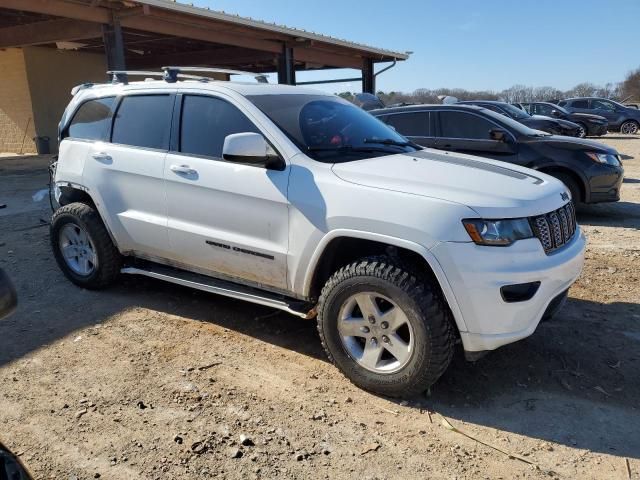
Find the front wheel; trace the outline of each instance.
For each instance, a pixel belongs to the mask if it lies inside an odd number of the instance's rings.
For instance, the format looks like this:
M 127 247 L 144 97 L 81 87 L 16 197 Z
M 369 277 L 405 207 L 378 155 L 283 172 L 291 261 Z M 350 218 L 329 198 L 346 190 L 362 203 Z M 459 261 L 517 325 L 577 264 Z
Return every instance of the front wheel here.
M 424 392 L 444 373 L 453 356 L 455 341 L 452 324 L 438 287 L 425 279 L 419 279 L 388 257 L 367 258 L 342 268 L 331 277 L 323 288 L 318 307 L 318 329 L 325 351 L 332 362 L 357 386 L 376 393 L 394 397 L 415 395 Z
M 640 128 L 638 123 L 632 120 L 631 120 L 623 122 L 620 129 L 620 130 L 622 134 L 629 134 L 633 135 L 638 133 L 639 128 Z
M 582 124 L 583 123 L 579 123 L 577 124 L 579 128 L 577 134 L 578 137 L 581 138 L 586 138 L 588 133 L 588 129 L 587 129 L 586 125 Z
M 106 287 L 115 281 L 119 274 L 121 265 L 121 257 L 117 249 L 114 245 L 97 211 L 90 206 L 80 203 L 72 203 L 57 209 L 52 218 L 50 229 L 50 239 L 55 258 L 60 268 L 67 278 L 77 285 L 89 289 L 98 289 Z

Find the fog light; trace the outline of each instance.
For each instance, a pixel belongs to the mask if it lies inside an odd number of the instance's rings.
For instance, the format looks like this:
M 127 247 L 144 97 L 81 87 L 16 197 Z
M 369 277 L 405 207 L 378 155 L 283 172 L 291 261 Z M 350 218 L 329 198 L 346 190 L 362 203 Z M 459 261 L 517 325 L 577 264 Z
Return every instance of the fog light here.
M 501 287 L 500 292 L 503 300 L 508 303 L 520 302 L 530 300 L 538 290 L 541 283 L 540 281 L 536 281 L 536 282 L 508 285 Z

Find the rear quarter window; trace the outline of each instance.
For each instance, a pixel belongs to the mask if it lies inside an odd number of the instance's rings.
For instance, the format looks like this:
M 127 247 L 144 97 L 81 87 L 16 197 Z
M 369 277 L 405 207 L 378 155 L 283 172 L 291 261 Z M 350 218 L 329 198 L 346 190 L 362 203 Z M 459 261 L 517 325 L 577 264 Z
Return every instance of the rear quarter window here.
M 75 113 L 67 129 L 67 135 L 64 136 L 76 139 L 80 139 L 102 141 L 106 140 L 109 125 L 112 120 L 115 97 L 106 97 L 101 99 L 90 100 L 82 104 Z

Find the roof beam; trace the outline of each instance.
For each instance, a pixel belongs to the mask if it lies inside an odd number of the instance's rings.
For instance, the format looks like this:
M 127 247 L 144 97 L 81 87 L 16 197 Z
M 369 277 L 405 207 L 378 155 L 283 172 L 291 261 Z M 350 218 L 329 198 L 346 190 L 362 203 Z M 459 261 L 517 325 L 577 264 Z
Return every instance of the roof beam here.
M 294 48 L 294 54 L 293 56 L 296 61 L 299 61 L 328 66 L 335 67 L 360 69 L 362 65 L 362 58 L 357 56 L 348 56 L 336 54 L 315 49 L 305 48 Z
M 100 37 L 102 33 L 100 24 L 97 23 L 66 19 L 39 22 L 4 28 L 0 29 L 0 48 L 19 47 L 51 43 L 59 41 L 73 41 Z
M 121 23 L 122 27 L 137 29 L 162 34 L 234 46 L 275 53 L 279 53 L 282 47 L 280 42 L 275 41 L 252 38 L 238 34 L 232 34 L 216 30 L 214 25 L 202 26 L 188 22 L 177 22 L 177 18 L 169 20 L 156 15 L 157 10 L 152 10 L 149 15 L 141 16 L 126 17 L 121 19 Z
M 132 68 L 157 68 L 168 65 L 219 66 L 242 65 L 275 61 L 276 55 L 269 52 L 238 52 L 234 49 L 220 49 L 216 50 L 207 50 L 192 52 L 176 53 L 156 55 L 137 56 L 128 58 L 128 66 Z
M 76 3 L 72 3 L 61 0 L 0 0 L 0 7 L 10 9 L 27 11 L 35 13 L 51 15 L 79 20 L 101 23 L 106 24 L 111 22 L 111 12 L 106 8 L 86 6 Z

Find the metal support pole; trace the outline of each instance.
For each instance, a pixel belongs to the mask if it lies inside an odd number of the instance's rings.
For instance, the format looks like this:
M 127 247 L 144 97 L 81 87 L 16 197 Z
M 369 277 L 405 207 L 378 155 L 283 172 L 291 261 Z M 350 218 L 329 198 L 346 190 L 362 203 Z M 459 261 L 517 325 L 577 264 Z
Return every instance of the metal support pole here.
M 374 64 L 372 58 L 364 58 L 362 66 L 362 89 L 363 93 L 368 93 L 375 94 L 375 85 Z
M 118 18 L 114 16 L 111 23 L 102 25 L 104 47 L 107 60 L 107 70 L 126 70 L 125 57 L 124 43 L 121 26 Z
M 296 85 L 294 55 L 293 48 L 285 45 L 284 44 L 282 52 L 278 57 L 278 83 L 283 84 Z

